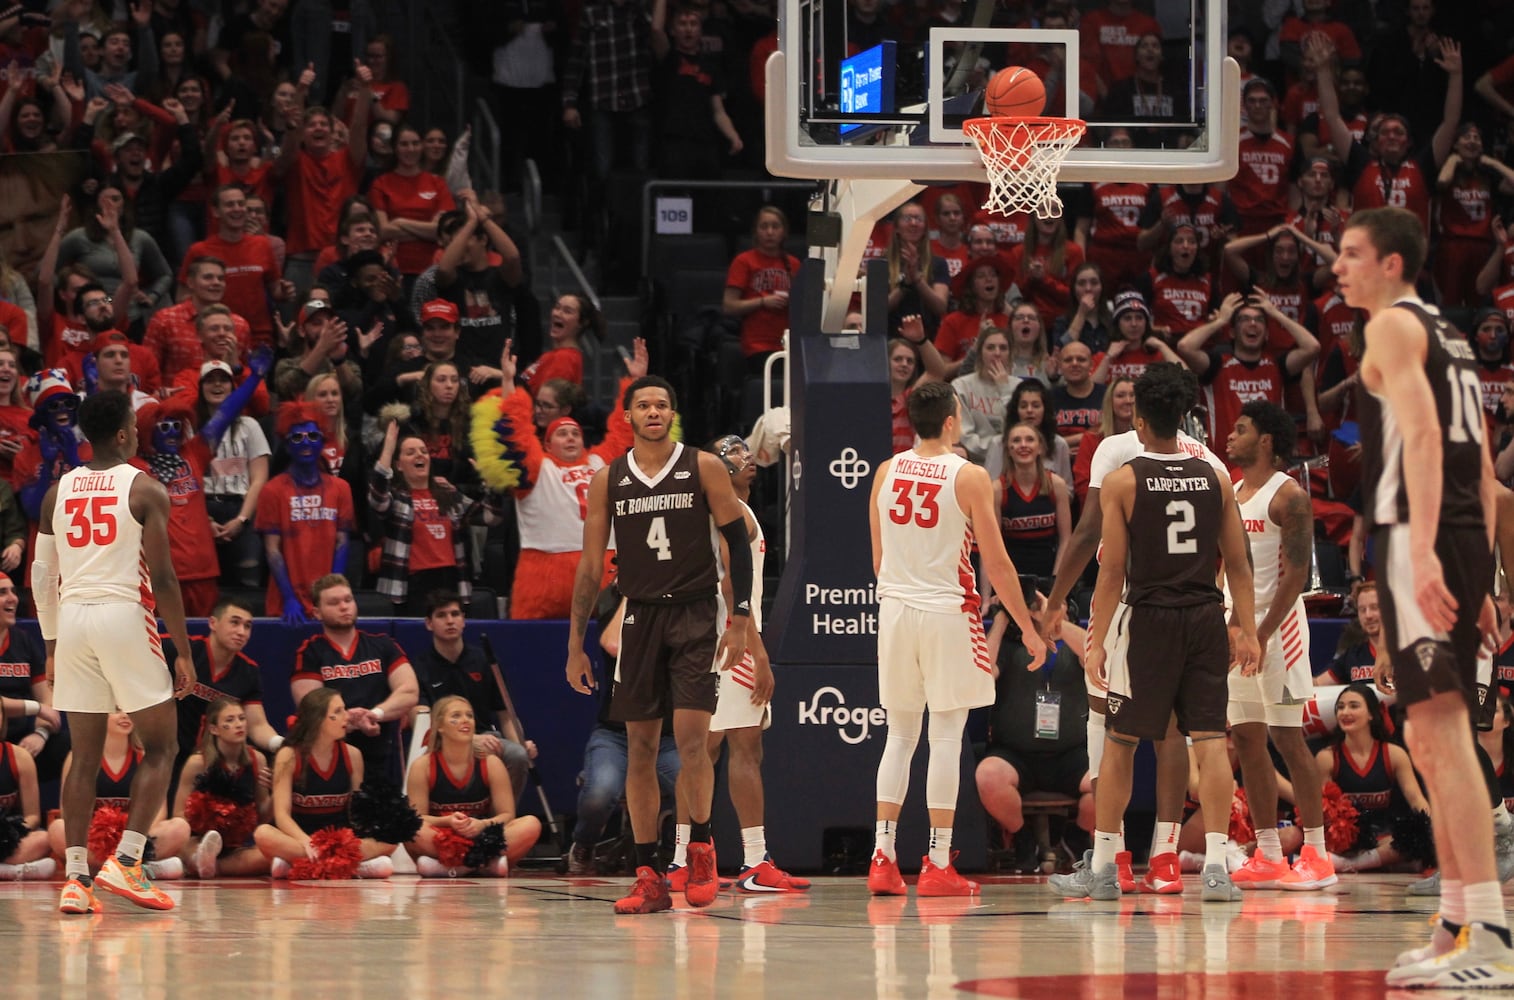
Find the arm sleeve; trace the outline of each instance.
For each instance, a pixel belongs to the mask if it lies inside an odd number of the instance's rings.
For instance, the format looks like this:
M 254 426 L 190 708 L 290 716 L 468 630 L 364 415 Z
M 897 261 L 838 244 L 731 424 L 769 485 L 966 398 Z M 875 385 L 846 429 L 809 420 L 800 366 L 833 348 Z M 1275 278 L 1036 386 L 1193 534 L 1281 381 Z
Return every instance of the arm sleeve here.
M 53 641 L 57 636 L 57 620 L 59 576 L 54 535 L 40 532 L 37 537 L 35 556 L 32 568 L 33 596 L 39 624 L 44 640 Z

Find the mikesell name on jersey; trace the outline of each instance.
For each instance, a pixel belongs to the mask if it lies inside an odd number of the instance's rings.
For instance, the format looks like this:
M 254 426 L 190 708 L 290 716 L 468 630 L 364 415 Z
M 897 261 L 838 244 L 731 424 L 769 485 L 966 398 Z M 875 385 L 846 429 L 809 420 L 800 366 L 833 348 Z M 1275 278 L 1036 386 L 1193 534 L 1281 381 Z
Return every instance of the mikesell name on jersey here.
M 928 462 L 924 462 L 904 457 L 899 457 L 894 460 L 893 471 L 898 474 L 945 481 L 948 477 L 948 468 L 943 464 Z
M 621 517 L 629 515 L 675 509 L 692 509 L 694 505 L 694 492 L 682 492 L 680 493 L 660 494 L 644 497 L 619 500 L 615 500 L 615 516 Z

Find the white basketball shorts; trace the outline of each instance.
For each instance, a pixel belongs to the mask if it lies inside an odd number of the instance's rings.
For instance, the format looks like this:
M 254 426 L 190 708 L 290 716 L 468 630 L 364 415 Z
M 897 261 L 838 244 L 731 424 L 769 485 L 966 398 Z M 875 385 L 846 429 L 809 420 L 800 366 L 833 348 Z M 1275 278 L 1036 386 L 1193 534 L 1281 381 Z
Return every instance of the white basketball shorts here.
M 879 693 L 881 707 L 887 710 L 922 712 L 926 710 L 944 711 L 988 705 L 994 703 L 994 679 L 981 619 L 976 613 L 924 611 L 907 606 L 893 597 L 880 599 L 879 626 Z
M 714 732 L 757 727 L 767 729 L 771 723 L 771 703 L 767 702 L 753 705 L 752 698 L 755 682 L 755 673 L 752 655 L 749 650 L 739 663 L 729 670 L 718 672 L 719 685 L 717 707 L 710 723 L 710 731 Z
M 1289 613 L 1275 634 L 1269 639 L 1261 670 L 1251 677 L 1242 676 L 1239 670 L 1232 670 L 1229 676 L 1229 698 L 1227 716 L 1230 724 L 1261 723 L 1271 726 L 1298 728 L 1303 726 L 1303 709 L 1314 693 L 1309 652 L 1309 627 L 1301 600 Z
M 173 699 L 173 676 L 165 661 L 155 616 L 138 603 L 62 604 L 59 609 L 55 662 L 54 707 L 61 711 L 97 714 L 140 711 Z

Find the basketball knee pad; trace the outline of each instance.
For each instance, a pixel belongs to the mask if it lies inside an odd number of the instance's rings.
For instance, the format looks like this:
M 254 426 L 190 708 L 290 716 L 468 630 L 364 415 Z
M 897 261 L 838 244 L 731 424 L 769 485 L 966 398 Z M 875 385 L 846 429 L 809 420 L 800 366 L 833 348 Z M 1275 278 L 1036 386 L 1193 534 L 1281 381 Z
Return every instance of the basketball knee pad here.
M 1098 779 L 1103 754 L 1105 737 L 1105 715 L 1090 710 L 1086 721 L 1088 767 L 1090 779 Z
M 931 809 L 944 809 L 955 810 L 959 793 L 962 738 L 968 714 L 967 708 L 930 713 L 929 752 L 927 775 L 927 807 Z
M 923 717 L 922 713 L 897 710 L 888 710 L 888 732 L 882 757 L 879 764 L 876 782 L 876 800 L 901 805 L 907 793 L 911 761 L 918 743 Z

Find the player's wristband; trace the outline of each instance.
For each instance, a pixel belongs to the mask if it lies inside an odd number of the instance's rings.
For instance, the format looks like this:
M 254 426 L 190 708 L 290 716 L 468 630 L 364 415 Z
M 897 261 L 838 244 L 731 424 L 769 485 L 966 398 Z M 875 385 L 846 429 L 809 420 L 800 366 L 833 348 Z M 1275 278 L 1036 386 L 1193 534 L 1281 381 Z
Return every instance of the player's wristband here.
M 281 735 L 275 734 L 268 740 L 268 750 L 272 753 L 276 753 L 281 748 L 285 741 L 285 737 Z
M 43 740 L 45 744 L 53 735 L 53 731 L 45 725 L 39 723 L 33 729 L 34 734 L 40 736 Z
M 381 707 L 376 707 L 370 710 L 370 711 L 375 720 L 382 722 L 384 718 L 384 713 Z
M 40 703 L 34 700 L 26 699 L 22 699 L 23 711 L 23 715 L 28 716 L 33 716 L 37 715 L 40 709 Z

